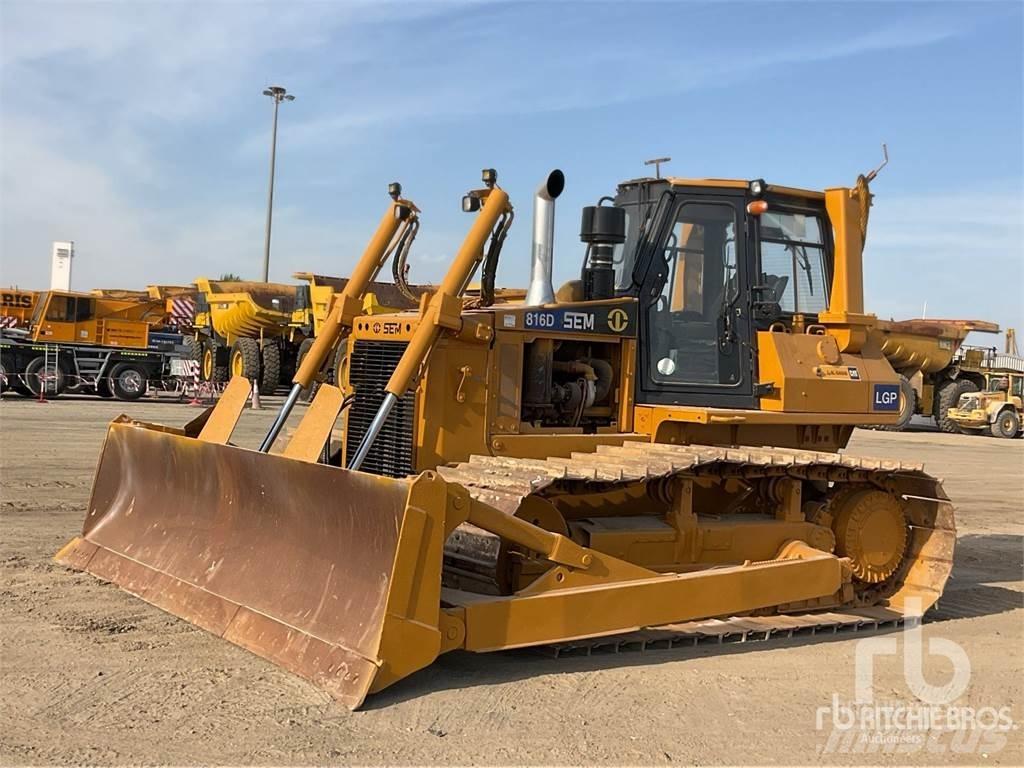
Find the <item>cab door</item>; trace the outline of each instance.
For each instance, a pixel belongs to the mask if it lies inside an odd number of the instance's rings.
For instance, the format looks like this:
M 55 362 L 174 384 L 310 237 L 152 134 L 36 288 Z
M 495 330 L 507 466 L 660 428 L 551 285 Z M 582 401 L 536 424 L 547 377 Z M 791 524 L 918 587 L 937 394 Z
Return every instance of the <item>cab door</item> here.
M 673 204 L 658 226 L 658 233 L 643 246 L 649 250 L 638 261 L 638 266 L 647 265 L 640 294 L 643 339 L 640 347 L 638 403 L 650 403 L 742 408 L 756 408 L 753 364 L 754 354 L 749 285 L 754 271 L 745 210 L 746 200 L 745 189 L 722 189 L 711 193 L 682 190 L 674 195 Z

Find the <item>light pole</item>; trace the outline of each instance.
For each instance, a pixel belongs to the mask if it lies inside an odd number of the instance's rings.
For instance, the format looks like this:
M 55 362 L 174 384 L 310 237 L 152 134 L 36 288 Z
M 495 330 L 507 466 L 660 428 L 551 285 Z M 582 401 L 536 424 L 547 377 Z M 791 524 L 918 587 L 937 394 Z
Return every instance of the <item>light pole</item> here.
M 287 93 L 285 88 L 280 86 L 270 86 L 263 91 L 263 95 L 271 97 L 273 101 L 273 122 L 270 161 L 270 168 L 267 211 L 265 233 L 265 242 L 263 266 L 263 282 L 269 282 L 269 270 L 270 248 L 274 186 L 276 151 L 276 144 L 278 117 L 278 107 L 283 100 L 292 101 L 295 97 Z

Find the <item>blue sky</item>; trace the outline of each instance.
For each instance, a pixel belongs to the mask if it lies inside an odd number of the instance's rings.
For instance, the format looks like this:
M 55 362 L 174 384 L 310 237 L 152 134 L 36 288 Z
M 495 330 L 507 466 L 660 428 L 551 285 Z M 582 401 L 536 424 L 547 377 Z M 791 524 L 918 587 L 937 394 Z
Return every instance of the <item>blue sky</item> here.
M 521 214 L 507 244 L 499 278 L 507 285 L 527 282 L 531 191 L 551 167 L 561 167 L 568 177 L 556 227 L 556 281 L 576 274 L 582 250 L 576 236 L 580 207 L 644 172 L 643 159 L 669 154 L 674 175 L 755 178 L 813 188 L 848 184 L 879 161 L 884 140 L 893 159 L 877 180 L 866 258 L 867 309 L 886 317 L 928 316 L 980 317 L 1024 329 L 1021 305 L 1024 240 L 1023 4 L 1017 2 L 931 3 L 440 3 L 26 3 L 0 3 L 0 284 L 45 285 L 50 240 L 75 239 L 74 288 L 182 282 L 227 270 L 258 278 L 261 263 L 270 116 L 264 85 L 280 82 L 298 97 L 282 107 L 271 279 L 286 280 L 294 269 L 346 275 L 384 207 L 386 183 L 397 178 L 423 210 L 423 228 L 413 256 L 413 279 L 438 279 L 469 223 L 458 203 L 484 166 L 494 166 Z M 977 268 L 980 290 L 969 291 L 967 275 Z

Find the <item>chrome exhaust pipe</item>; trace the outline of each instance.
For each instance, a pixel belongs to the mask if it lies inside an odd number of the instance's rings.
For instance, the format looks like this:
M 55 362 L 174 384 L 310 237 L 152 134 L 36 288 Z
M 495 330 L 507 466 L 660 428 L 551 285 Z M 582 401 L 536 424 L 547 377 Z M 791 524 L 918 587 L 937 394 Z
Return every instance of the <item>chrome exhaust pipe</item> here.
M 532 273 L 525 301 L 527 306 L 536 306 L 554 303 L 555 299 L 552 279 L 555 200 L 563 191 L 565 181 L 563 172 L 557 169 L 552 171 L 536 191 L 534 199 L 533 216 Z

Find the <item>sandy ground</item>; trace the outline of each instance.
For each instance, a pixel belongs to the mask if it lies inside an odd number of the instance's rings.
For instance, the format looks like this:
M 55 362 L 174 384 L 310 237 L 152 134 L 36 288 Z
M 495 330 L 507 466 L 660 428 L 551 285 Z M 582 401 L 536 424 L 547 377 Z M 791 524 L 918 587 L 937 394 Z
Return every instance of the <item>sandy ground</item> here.
M 1005 733 L 961 732 L 959 744 L 947 736 L 934 742 L 944 751 L 899 754 L 828 752 L 829 719 L 822 731 L 815 726 L 817 709 L 853 699 L 855 638 L 848 636 L 558 659 L 527 651 L 486 655 L 450 654 L 425 671 L 370 699 L 365 710 L 351 714 L 311 684 L 92 578 L 52 564 L 51 557 L 80 527 L 106 422 L 123 409 L 142 419 L 181 425 L 198 412 L 184 405 L 153 402 L 128 405 L 84 399 L 39 404 L 6 397 L 0 405 L 2 508 L 0 544 L 0 760 L 7 764 L 135 763 L 209 764 L 437 763 L 616 764 L 715 763 L 1022 763 L 1024 608 L 1022 604 L 1022 536 L 1024 528 L 1024 442 L 923 432 L 897 434 L 861 431 L 850 446 L 855 453 L 925 461 L 958 505 L 959 540 L 953 581 L 923 636 L 953 640 L 965 650 L 971 665 L 970 684 L 956 705 L 975 709 L 1008 707 L 1016 726 Z M 914 704 L 899 655 L 878 660 L 874 678 L 876 699 Z M 247 411 L 234 438 L 252 447 L 273 414 Z M 924 676 L 937 685 L 949 679 L 951 664 L 939 656 L 925 656 Z

